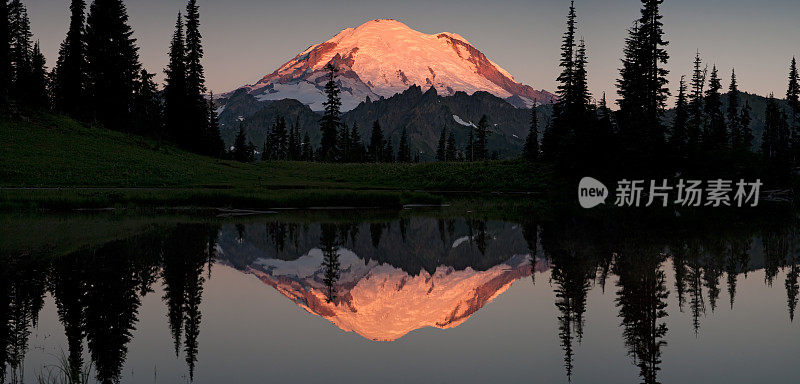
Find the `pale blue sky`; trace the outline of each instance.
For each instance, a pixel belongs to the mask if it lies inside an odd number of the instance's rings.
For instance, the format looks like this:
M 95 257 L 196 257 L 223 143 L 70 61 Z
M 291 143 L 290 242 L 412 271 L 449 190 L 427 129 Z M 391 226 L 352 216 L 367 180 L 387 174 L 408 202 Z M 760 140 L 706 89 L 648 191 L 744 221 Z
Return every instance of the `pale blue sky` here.
M 277 1 L 249 0 L 199 0 L 206 53 L 205 63 L 209 87 L 217 93 L 256 81 L 311 45 L 327 40 L 341 30 L 377 18 L 395 18 L 425 33 L 452 32 L 460 34 L 522 82 L 538 88 L 554 90 L 561 33 L 569 2 L 565 0 L 496 0 L 491 2 L 468 0 L 405 0 L 401 1 L 309 0 Z M 666 0 L 663 6 L 665 28 L 669 42 L 671 88 L 675 89 L 680 75 L 689 73 L 695 50 L 699 48 L 704 59 L 718 65 L 726 80 L 735 65 L 742 89 L 763 94 L 771 92 L 784 95 L 789 61 L 793 55 L 800 55 L 800 2 L 793 0 Z M 577 0 L 580 34 L 586 38 L 590 63 L 590 88 L 597 97 L 604 91 L 615 95 L 615 82 L 626 29 L 639 14 L 640 0 Z M 185 7 L 185 0 L 138 0 L 126 2 L 146 69 L 160 73 L 167 62 L 166 54 L 176 14 Z M 23 0 L 29 8 L 35 38 L 40 39 L 49 64 L 54 61 L 68 22 L 68 0 Z

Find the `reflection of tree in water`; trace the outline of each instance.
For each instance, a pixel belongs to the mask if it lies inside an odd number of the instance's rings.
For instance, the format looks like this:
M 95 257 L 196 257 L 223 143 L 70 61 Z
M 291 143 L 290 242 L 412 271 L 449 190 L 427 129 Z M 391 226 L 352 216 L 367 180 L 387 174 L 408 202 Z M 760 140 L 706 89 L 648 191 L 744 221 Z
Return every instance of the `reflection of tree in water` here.
M 690 309 L 692 316 L 692 323 L 695 335 L 699 335 L 700 322 L 700 318 L 705 312 L 705 303 L 702 288 L 702 279 L 703 273 L 701 263 L 702 250 L 698 242 L 693 241 L 688 244 L 688 255 L 687 292 L 690 298 Z
M 384 228 L 386 227 L 386 224 L 380 223 L 370 223 L 369 226 L 370 235 L 373 247 L 375 248 L 379 248 L 380 241 L 383 235 Z
M 798 291 L 800 290 L 800 286 L 798 283 L 798 278 L 800 275 L 800 261 L 795 254 L 792 254 L 790 268 L 786 278 L 785 285 L 787 292 L 787 299 L 790 321 L 793 321 L 795 312 L 798 302 Z
M 706 259 L 704 263 L 703 274 L 704 284 L 708 291 L 709 302 L 712 313 L 716 310 L 718 298 L 721 292 L 719 285 L 720 280 L 722 276 L 726 257 L 726 245 L 722 240 L 715 240 L 707 242 L 706 251 Z
M 663 339 L 667 332 L 667 325 L 662 319 L 668 315 L 666 311 L 668 294 L 666 286 L 666 275 L 662 267 L 666 257 L 656 248 L 628 248 L 618 254 L 614 269 L 619 278 L 616 303 L 619 308 L 619 315 L 622 321 L 623 335 L 628 352 L 640 370 L 640 375 L 644 383 L 649 384 L 657 383 L 657 375 L 661 361 L 661 348 L 667 344 Z
M 215 256 L 216 239 L 218 228 L 201 225 L 178 225 L 169 238 L 165 243 L 163 254 L 163 265 L 162 274 L 165 294 L 162 299 L 167 303 L 168 311 L 168 320 L 173 339 L 176 357 L 179 353 L 182 333 L 185 333 L 184 350 L 189 371 L 190 380 L 193 380 L 198 351 L 198 340 L 201 317 L 199 307 L 202 297 L 204 283 L 203 270 L 206 264 L 212 262 Z
M 79 383 L 84 364 L 83 355 L 83 339 L 85 332 L 83 324 L 84 314 L 84 304 L 83 293 L 86 289 L 85 283 L 86 279 L 86 266 L 81 258 L 73 254 L 54 258 L 52 265 L 52 272 L 49 281 L 50 289 L 55 299 L 59 320 L 64 326 L 68 352 L 67 360 L 69 364 L 69 376 L 73 383 Z
M 789 254 L 789 236 L 784 230 L 778 231 L 769 231 L 765 233 L 762 238 L 765 263 L 765 278 L 768 285 L 772 286 L 773 282 L 779 271 L 785 264 L 786 258 Z
M 536 222 L 531 221 L 522 224 L 522 232 L 530 253 L 531 275 L 532 282 L 535 284 L 536 274 L 536 267 L 538 251 L 539 235 L 539 228 Z
M 141 297 L 152 291 L 152 286 L 159 276 L 163 277 L 171 331 L 180 338 L 180 323 L 184 328 L 186 339 L 185 349 L 191 377 L 197 360 L 197 338 L 201 318 L 199 308 L 204 280 L 202 271 L 209 261 L 213 261 L 218 227 L 203 225 L 178 226 L 174 230 L 154 232 L 108 243 L 92 249 L 85 249 L 68 255 L 39 257 L 28 255 L 20 256 L 0 255 L 0 376 L 22 382 L 21 373 L 31 327 L 36 326 L 39 311 L 42 307 L 45 290 L 49 290 L 54 298 L 59 320 L 63 325 L 67 342 L 67 375 L 75 383 L 85 371 L 83 357 L 83 340 L 85 336 L 97 381 L 103 383 L 119 382 L 129 343 L 135 330 Z M 11 367 L 11 374 L 6 375 L 6 367 Z
M 593 257 L 593 253 L 569 237 L 560 237 L 561 233 L 551 232 L 549 227 L 545 226 L 542 231 L 542 246 L 551 266 L 551 278 L 555 288 L 556 300 L 555 304 L 558 310 L 559 337 L 564 354 L 564 364 L 567 376 L 571 382 L 573 367 L 573 339 L 577 338 L 578 344 L 583 340 L 584 316 L 586 309 L 587 295 L 592 281 L 595 277 L 596 267 L 596 261 Z M 569 231 L 575 231 L 572 227 Z
M 326 298 L 328 302 L 333 302 L 336 298 L 336 293 L 335 284 L 338 280 L 340 276 L 340 265 L 338 252 L 337 233 L 337 229 L 335 225 L 331 224 L 322 224 L 321 229 L 320 248 L 323 254 L 323 259 L 322 266 L 324 269 L 323 282 L 326 287 Z
M 131 339 L 135 324 L 138 320 L 138 309 L 141 303 L 139 293 L 140 282 L 131 262 L 132 258 L 136 257 L 136 247 L 129 241 L 116 241 L 103 246 L 93 251 L 87 251 L 80 256 L 87 259 L 87 289 L 84 295 L 85 324 L 87 343 L 95 369 L 97 380 L 102 383 L 114 383 L 120 381 L 121 369 L 128 353 L 127 345 Z
M 748 237 L 734 237 L 729 243 L 730 254 L 726 263 L 727 284 L 729 296 L 730 308 L 733 309 L 736 293 L 737 281 L 739 272 L 744 273 L 746 278 L 748 272 L 750 257 L 750 251 L 752 240 Z
M 12 383 L 24 383 L 24 363 L 32 327 L 37 327 L 39 313 L 44 305 L 44 296 L 46 288 L 47 264 L 46 259 L 37 255 L 23 254 L 1 255 L 4 272 L 2 274 L 3 282 L 1 287 L 3 290 L 2 309 L 0 309 L 0 320 L 4 320 L 0 328 L 0 346 L 4 347 L 0 355 L 3 364 L 1 380 L 6 374 L 6 364 L 10 369 L 10 378 Z
M 11 255 L 0 253 L 0 384 L 5 380 L 7 367 L 10 361 L 9 357 L 10 327 L 10 320 L 11 316 L 10 309 L 11 285 L 11 276 L 12 272 L 11 265 Z

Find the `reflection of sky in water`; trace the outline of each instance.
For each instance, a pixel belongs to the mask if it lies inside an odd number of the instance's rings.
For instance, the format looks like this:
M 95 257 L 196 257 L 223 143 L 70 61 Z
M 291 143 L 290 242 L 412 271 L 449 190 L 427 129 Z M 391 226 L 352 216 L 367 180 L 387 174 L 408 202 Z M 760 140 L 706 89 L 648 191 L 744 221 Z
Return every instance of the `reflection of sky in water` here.
M 323 292 L 317 292 L 320 307 L 316 311 L 299 307 L 294 294 L 321 289 L 322 276 L 308 263 L 308 257 L 323 259 L 318 248 L 305 258 L 283 261 L 265 258 L 252 263 L 250 273 L 234 268 L 223 258 L 214 267 L 203 291 L 196 382 L 318 382 L 322 377 L 334 382 L 447 382 L 530 381 L 551 383 L 566 382 L 555 295 L 558 283 L 544 265 L 537 267 L 534 286 L 525 256 L 506 255 L 506 261 L 484 269 L 439 267 L 432 274 L 424 270 L 414 277 L 396 267 L 358 258 L 349 250 L 341 250 L 340 300 L 325 304 Z M 734 307 L 730 308 L 725 273 L 719 276 L 720 295 L 713 313 L 708 302 L 708 286 L 703 286 L 706 314 L 701 316 L 699 333 L 695 336 L 688 301 L 679 312 L 672 260 L 662 263 L 666 275 L 668 324 L 658 377 L 661 382 L 717 382 L 721 383 L 790 382 L 800 374 L 795 360 L 800 350 L 800 323 L 789 321 L 785 283 L 788 269 L 778 273 L 768 287 L 763 268 L 738 275 Z M 639 383 L 638 371 L 623 341 L 619 318 L 617 276 L 611 273 L 603 288 L 595 278 L 589 282 L 582 341 L 573 340 L 573 382 Z M 163 285 L 160 279 L 143 299 L 123 373 L 123 382 L 174 382 L 188 375 L 183 351 L 176 358 L 168 324 Z M 506 276 L 467 317 L 448 327 L 410 326 L 389 338 L 393 342 L 375 342 L 349 330 L 358 330 L 353 309 L 380 308 L 377 302 L 366 302 L 363 295 L 383 289 L 396 295 L 388 304 L 399 310 L 412 310 L 421 317 L 413 324 L 430 325 L 440 319 L 442 305 L 463 305 L 463 298 L 500 275 Z M 55 362 L 55 356 L 66 344 L 53 300 L 48 294 L 38 327 L 33 331 L 26 363 L 26 380 L 33 380 L 38 367 Z M 490 239 L 516 243 L 522 237 L 517 226 L 489 224 Z M 247 236 L 238 246 L 226 241 L 226 233 L 234 230 L 223 226 L 219 250 L 247 247 L 251 252 L 269 253 L 268 248 Z M 435 297 L 425 297 L 412 284 L 446 283 L 448 277 L 463 283 L 432 291 Z M 342 310 L 350 319 L 315 315 L 338 307 L 353 306 Z M 456 233 L 449 241 L 430 243 L 430 247 L 450 248 L 462 234 Z M 761 243 L 756 241 L 752 264 L 762 265 Z M 389 312 L 372 319 L 371 331 L 380 332 L 380 316 L 392 317 Z M 274 282 L 281 275 L 298 290 L 294 291 Z M 410 225 L 406 244 L 414 244 L 413 233 L 420 223 Z M 488 252 L 495 252 L 500 245 L 488 241 Z M 367 290 L 348 296 L 349 290 Z M 385 241 L 398 234 L 387 232 Z M 350 248 L 361 248 L 357 240 Z

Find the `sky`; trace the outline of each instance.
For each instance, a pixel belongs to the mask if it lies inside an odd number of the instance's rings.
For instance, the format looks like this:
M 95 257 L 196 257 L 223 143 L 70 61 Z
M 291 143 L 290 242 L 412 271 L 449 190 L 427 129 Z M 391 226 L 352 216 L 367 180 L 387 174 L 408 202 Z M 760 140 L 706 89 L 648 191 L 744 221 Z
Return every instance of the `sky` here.
M 394 18 L 424 33 L 454 32 L 463 36 L 496 63 L 510 72 L 516 80 L 538 89 L 555 90 L 558 71 L 559 46 L 569 5 L 568 0 L 396 0 L 392 1 L 320 0 L 266 1 L 262 0 L 199 0 L 202 33 L 204 38 L 206 78 L 209 88 L 218 94 L 255 82 L 310 46 L 328 40 L 344 28 L 357 26 L 372 19 Z M 670 87 L 676 93 L 680 75 L 689 75 L 695 52 L 699 49 L 704 62 L 718 66 L 726 88 L 731 69 L 735 67 L 740 89 L 764 95 L 785 95 L 789 63 L 792 56 L 800 56 L 800 0 L 666 0 L 662 7 L 669 55 Z M 607 91 L 609 99 L 617 97 L 615 87 L 626 30 L 639 15 L 640 0 L 577 0 L 578 32 L 587 41 L 590 89 L 597 98 Z M 169 44 L 177 13 L 185 8 L 186 0 L 136 0 L 126 2 L 144 67 L 162 78 Z M 67 30 L 69 0 L 23 0 L 29 10 L 34 38 L 39 40 L 50 65 L 56 60 L 58 48 Z

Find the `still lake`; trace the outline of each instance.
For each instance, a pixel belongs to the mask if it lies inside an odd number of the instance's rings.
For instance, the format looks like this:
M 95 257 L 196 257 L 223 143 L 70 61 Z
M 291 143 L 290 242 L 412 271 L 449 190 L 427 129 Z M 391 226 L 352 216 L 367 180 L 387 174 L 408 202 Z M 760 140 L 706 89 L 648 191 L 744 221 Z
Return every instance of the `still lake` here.
M 502 218 L 407 208 L 401 212 L 294 211 L 239 218 L 151 213 L 142 217 L 109 213 L 58 215 L 10 214 L 2 216 L 3 231 L 0 264 L 0 354 L 5 382 L 33 383 L 64 368 L 103 383 L 262 383 L 266 382 L 439 383 L 529 382 L 550 383 L 795 383 L 800 382 L 800 319 L 795 319 L 800 271 L 800 233 L 794 219 L 699 222 L 667 230 L 633 230 L 617 221 L 568 219 Z

